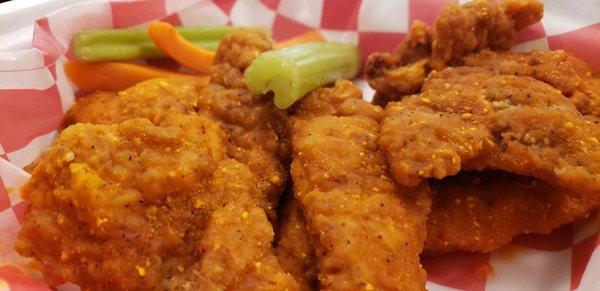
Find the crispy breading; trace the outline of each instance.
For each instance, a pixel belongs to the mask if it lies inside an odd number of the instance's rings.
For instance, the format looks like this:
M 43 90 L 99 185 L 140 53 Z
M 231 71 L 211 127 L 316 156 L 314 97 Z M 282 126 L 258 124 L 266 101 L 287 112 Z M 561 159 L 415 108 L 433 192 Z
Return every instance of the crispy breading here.
M 540 1 L 532 0 L 508 0 L 499 4 L 494 0 L 470 2 L 461 6 L 451 5 L 446 5 L 435 22 L 430 65 L 433 69 L 439 70 L 448 65 L 460 63 L 465 55 L 487 48 L 494 50 L 508 50 L 512 45 L 517 31 L 541 20 L 543 15 L 543 5 Z
M 316 289 L 318 269 L 316 263 L 317 259 L 306 228 L 306 221 L 297 201 L 291 196 L 289 201 L 285 201 L 280 210 L 280 222 L 279 237 L 276 247 L 278 257 L 284 269 L 292 273 L 303 290 L 312 290 Z M 296 103 L 292 109 L 296 116 L 301 116 L 305 119 L 320 116 L 350 116 L 358 114 L 380 120 L 382 115 L 382 108 L 372 105 L 362 100 L 362 92 L 349 82 L 339 82 L 330 89 L 317 90 L 300 102 Z
M 41 159 L 23 190 L 23 197 L 30 203 L 15 248 L 22 255 L 33 258 L 41 265 L 45 280 L 53 285 L 71 281 L 88 290 L 152 290 L 198 288 L 207 288 L 211 286 L 239 287 L 262 287 L 295 288 L 296 284 L 291 276 L 282 270 L 271 250 L 273 232 L 263 210 L 257 206 L 252 194 L 257 178 L 245 165 L 226 157 L 225 136 L 218 124 L 203 117 L 180 115 L 172 115 L 169 126 L 156 126 L 146 119 L 134 119 L 115 125 L 76 124 L 65 129 Z M 217 265 L 228 271 L 227 281 L 218 275 Z M 244 234 L 243 247 L 230 239 Z M 213 252 L 219 252 L 219 264 L 210 260 Z M 235 254 L 235 260 L 228 259 L 222 253 Z M 220 226 L 217 235 L 213 234 L 215 222 Z M 244 212 L 250 213 L 248 221 L 244 220 Z M 263 268 L 256 268 L 257 263 L 263 264 Z
M 380 145 L 385 152 L 396 180 L 403 185 L 416 185 L 426 178 L 442 178 L 456 174 L 463 169 L 498 169 L 521 175 L 535 177 L 552 185 L 573 191 L 582 196 L 600 198 L 600 128 L 579 112 L 572 103 L 553 87 L 529 77 L 495 74 L 481 68 L 458 67 L 430 74 L 423 87 L 422 93 L 410 96 L 399 102 L 390 103 L 385 110 L 386 115 L 382 127 Z
M 198 271 L 199 283 L 191 289 L 210 290 L 298 290 L 298 285 L 290 273 L 283 269 L 274 253 L 272 245 L 274 237 L 273 229 L 266 215 L 265 210 L 254 203 L 251 192 L 260 190 L 252 186 L 257 183 L 257 176 L 246 166 L 233 159 L 222 161 L 209 184 L 211 190 L 222 195 L 222 199 L 214 199 L 208 203 L 215 204 L 220 203 L 209 219 L 205 230 L 198 246 L 202 251 L 202 258 L 194 267 Z
M 428 64 L 432 51 L 431 47 L 433 35 L 433 29 L 429 27 L 423 22 L 416 20 L 411 25 L 407 37 L 390 53 L 378 52 L 372 53 L 368 56 L 364 66 L 364 71 L 369 84 L 376 92 L 373 103 L 383 106 L 390 100 L 398 100 L 404 95 L 418 92 L 430 69 Z
M 483 252 L 490 252 L 510 242 L 515 236 L 528 233 L 546 234 L 562 225 L 585 217 L 593 210 L 598 208 L 599 203 L 578 198 L 573 192 L 551 186 L 534 178 L 516 175 L 501 171 L 486 170 L 482 172 L 466 171 L 444 179 L 430 181 L 432 201 L 431 209 L 427 221 L 427 234 L 423 251 L 426 255 L 434 255 L 456 251 Z M 316 273 L 300 271 L 316 268 L 314 249 L 310 244 L 305 221 L 297 204 L 293 202 L 284 206 L 281 228 L 281 248 L 278 252 L 278 256 L 285 270 L 295 274 L 296 281 L 301 275 L 303 280 L 316 280 Z
M 317 254 L 320 288 L 328 290 L 388 289 L 403 290 L 424 290 L 426 275 L 419 262 L 419 257 L 425 237 L 425 221 L 430 205 L 427 184 L 411 189 L 398 187 L 390 177 L 383 155 L 377 149 L 378 121 L 381 117 L 381 109 L 374 106 L 350 106 L 345 110 L 327 110 L 319 107 L 312 111 L 309 104 L 347 104 L 352 102 L 327 101 L 346 98 L 361 98 L 358 89 L 346 81 L 339 81 L 331 88 L 319 89 L 305 98 L 294 120 L 293 148 L 294 154 L 291 170 L 294 183 L 294 194 L 306 218 L 308 232 Z M 310 100 L 314 98 L 322 98 L 324 102 Z M 341 116 L 331 114 L 339 111 Z
M 351 82 L 342 80 L 336 82 L 333 86 L 315 90 L 292 107 L 292 111 L 296 117 L 296 120 L 301 119 L 308 119 L 321 116 L 361 116 L 375 121 L 380 122 L 383 117 L 383 111 L 381 107 L 372 105 L 362 99 L 362 91 Z
M 112 124 L 137 117 L 144 117 L 159 125 L 164 124 L 165 117 L 174 114 L 202 115 L 218 122 L 228 135 L 227 151 L 229 156 L 249 166 L 259 177 L 257 199 L 265 209 L 271 220 L 275 220 L 275 210 L 278 197 L 285 185 L 290 156 L 289 138 L 286 129 L 286 113 L 276 108 L 272 101 L 272 97 L 250 94 L 243 83 L 243 71 L 258 54 L 271 48 L 270 40 L 261 30 L 241 29 L 223 38 L 216 54 L 211 76 L 211 84 L 204 88 L 198 81 L 191 78 L 162 78 L 145 81 L 117 94 L 105 92 L 94 93 L 77 101 L 75 105 L 66 115 L 64 122 L 65 126 L 76 123 Z
M 479 53 L 467 56 L 464 59 L 465 66 L 483 67 L 491 71 L 503 74 L 508 74 L 522 76 L 528 76 L 548 84 L 561 91 L 564 96 L 568 97 L 582 114 L 600 116 L 600 79 L 594 77 L 592 71 L 585 62 L 569 53 L 561 50 L 551 51 L 535 51 L 527 53 L 509 52 L 496 52 L 485 50 Z
M 229 156 L 249 166 L 252 171 L 256 173 L 259 178 L 258 188 L 264 197 L 261 204 L 271 220 L 275 220 L 275 212 L 278 198 L 286 183 L 287 177 L 286 169 L 289 165 L 291 153 L 290 138 L 287 129 L 287 113 L 275 107 L 271 96 L 250 94 L 243 81 L 243 72 L 260 53 L 272 49 L 271 40 L 262 30 L 252 29 L 239 29 L 223 38 L 217 51 L 211 73 L 211 84 L 200 91 L 198 100 L 199 114 L 204 115 L 219 121 L 229 137 L 228 152 Z
M 488 252 L 496 249 L 510 242 L 514 236 L 525 233 L 538 233 L 545 234 L 562 225 L 585 217 L 593 209 L 598 208 L 598 203 L 578 198 L 576 194 L 567 190 L 555 187 L 534 178 L 516 175 L 500 171 L 485 171 L 481 172 L 465 171 L 455 176 L 430 181 L 432 196 L 432 209 L 427 222 L 427 236 L 424 252 L 430 254 L 446 253 L 458 250 Z
M 430 180 L 432 201 L 430 211 L 427 221 L 427 236 L 423 253 L 430 255 L 434 255 L 456 251 L 483 252 L 490 252 L 508 243 L 517 235 L 528 233 L 548 233 L 564 224 L 584 218 L 593 210 L 598 208 L 598 202 L 578 198 L 574 193 L 550 185 L 533 178 L 511 174 L 501 171 L 488 170 L 483 172 L 467 171 L 439 180 Z M 314 250 L 310 243 L 305 221 L 296 202 L 287 203 L 282 216 L 280 245 L 283 246 L 278 252 L 278 257 L 285 270 L 294 273 L 297 282 L 299 277 L 307 281 L 316 280 L 316 273 L 303 271 L 316 267 Z
M 555 187 L 534 178 L 516 175 L 501 171 L 487 170 L 481 172 L 467 171 L 439 180 L 430 180 L 432 201 L 431 208 L 427 221 L 427 234 L 423 251 L 426 255 L 434 255 L 456 251 L 483 252 L 490 252 L 510 242 L 515 236 L 528 233 L 546 234 L 562 225 L 585 217 L 593 210 L 599 207 L 598 202 L 578 198 L 575 193 Z M 281 234 L 278 256 L 285 270 L 293 273 L 298 282 L 300 277 L 305 281 L 316 280 L 316 275 L 311 268 L 316 268 L 314 248 L 312 248 L 306 228 L 306 222 L 297 203 L 293 201 L 285 205 L 282 213 Z
M 158 78 L 138 83 L 130 88 L 117 93 L 113 92 L 96 92 L 80 98 L 66 114 L 63 120 L 63 127 L 65 128 L 72 124 L 79 123 L 108 124 L 116 124 L 134 118 L 147 118 L 155 124 L 162 124 L 165 117 L 172 114 L 194 114 L 198 110 L 197 103 L 198 95 L 197 91 L 204 85 L 195 78 L 175 77 L 169 78 Z
M 254 29 L 240 28 L 235 32 L 224 37 L 221 41 L 216 53 L 213 66 L 211 69 L 211 84 L 219 84 L 225 87 L 232 88 L 241 88 L 245 90 L 246 86 L 243 80 L 243 73 L 245 70 L 259 54 L 272 49 L 272 45 L 271 40 L 263 30 Z
M 289 161 L 286 113 L 276 109 L 269 97 L 252 95 L 239 85 L 244 67 L 259 53 L 270 48 L 269 39 L 260 31 L 241 29 L 224 38 L 217 52 L 213 69 L 213 83 L 204 89 L 191 78 L 162 78 L 146 81 L 119 93 L 99 92 L 79 100 L 66 116 L 64 125 L 68 127 L 61 134 L 58 140 L 36 165 L 25 197 L 34 201 L 23 228 L 18 248 L 24 255 L 34 257 L 44 265 L 43 273 L 53 285 L 71 280 L 89 289 L 170 289 L 235 289 L 294 290 L 299 287 L 292 276 L 283 270 L 273 252 L 273 229 L 267 217 L 275 220 L 275 205 L 287 177 L 285 166 Z M 55 162 L 63 158 L 67 149 L 67 162 L 74 162 L 78 174 L 86 174 L 79 178 L 70 178 L 68 164 Z M 134 196 L 135 206 L 117 204 Z M 72 191 L 73 179 L 86 184 Z M 57 234 L 64 234 L 63 240 L 55 241 Z M 53 244 L 51 248 L 41 250 L 48 244 Z M 57 174 L 62 179 L 49 179 Z
M 457 65 L 462 63 L 462 58 L 469 54 L 487 48 L 494 50 L 508 50 L 512 45 L 516 32 L 531 24 L 541 20 L 543 13 L 543 5 L 538 0 L 509 0 L 499 4 L 494 0 L 487 1 L 474 1 L 460 6 L 449 4 L 445 6 L 436 20 L 433 28 L 427 27 L 424 23 L 416 21 L 412 24 L 406 39 L 397 46 L 392 53 L 374 53 L 369 56 L 365 65 L 365 70 L 369 83 L 376 91 L 376 102 L 382 104 L 392 100 L 398 100 L 405 95 L 418 92 L 426 76 L 430 70 L 440 70 L 449 65 Z
M 315 253 L 310 240 L 306 227 L 306 222 L 303 214 L 296 201 L 293 197 L 289 197 L 290 199 L 284 202 L 280 207 L 280 213 L 278 216 L 280 219 L 280 225 L 276 247 L 276 255 L 284 270 L 292 274 L 299 285 L 301 290 L 315 290 L 317 286 L 318 282 L 317 278 L 318 272 Z

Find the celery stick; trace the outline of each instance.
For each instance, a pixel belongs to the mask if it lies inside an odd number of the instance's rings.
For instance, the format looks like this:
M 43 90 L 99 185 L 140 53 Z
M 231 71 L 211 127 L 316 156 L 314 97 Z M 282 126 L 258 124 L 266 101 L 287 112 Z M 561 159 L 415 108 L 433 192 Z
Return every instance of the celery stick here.
M 245 81 L 250 91 L 256 94 L 262 94 L 272 91 L 274 95 L 274 101 L 276 106 L 281 109 L 285 109 L 311 91 L 315 89 L 339 79 L 351 79 L 359 73 L 360 65 L 360 57 L 356 45 L 328 42 L 314 42 L 295 45 L 277 50 L 266 52 L 257 57 L 245 72 Z
M 127 60 L 141 58 L 151 58 L 164 57 L 164 55 L 153 43 L 148 34 L 146 29 L 136 28 L 134 29 L 115 29 L 83 30 L 74 34 L 72 41 L 73 52 L 76 58 L 86 61 L 102 61 Z M 235 27 L 177 27 L 177 31 L 185 38 L 198 46 L 212 51 L 216 50 L 221 38 L 236 29 Z
M 156 58 L 165 57 L 164 53 L 150 41 L 143 41 L 145 42 L 129 43 L 99 43 L 90 45 L 82 46 L 75 50 L 75 55 L 79 60 L 88 61 L 101 61 L 124 60 L 128 60 L 142 58 Z M 214 40 L 206 40 L 192 41 L 195 45 L 214 52 L 219 45 L 220 39 Z

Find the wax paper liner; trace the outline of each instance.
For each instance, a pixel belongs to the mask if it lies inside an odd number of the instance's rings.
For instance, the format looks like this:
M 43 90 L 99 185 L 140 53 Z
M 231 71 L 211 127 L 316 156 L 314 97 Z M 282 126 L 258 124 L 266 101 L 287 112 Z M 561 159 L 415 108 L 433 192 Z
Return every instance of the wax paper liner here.
M 28 178 L 28 174 L 21 169 L 49 146 L 57 133 L 57 127 L 64 114 L 74 102 L 78 92 L 67 80 L 63 71 L 63 63 L 72 56 L 69 46 L 71 34 L 77 29 L 139 26 L 158 19 L 177 25 L 237 25 L 270 27 L 276 40 L 284 39 L 312 29 L 318 29 L 330 40 L 358 43 L 363 57 L 374 51 L 389 51 L 406 35 L 410 22 L 419 19 L 431 24 L 446 1 L 440 0 L 227 0 L 143 0 L 139 1 L 97 1 L 69 6 L 35 22 L 32 49 L 0 53 L 0 290 L 49 290 L 35 271 L 27 267 L 27 261 L 14 252 L 12 247 L 23 217 L 26 204 L 19 196 L 19 188 Z M 454 253 L 422 261 L 428 273 L 427 289 L 435 290 L 600 290 L 600 218 L 595 214 L 585 221 L 564 226 L 549 235 L 527 235 L 519 237 L 511 245 L 491 254 Z M 566 49 L 596 67 L 600 64 L 600 0 L 545 1 L 545 16 L 542 22 L 534 25 L 518 35 L 515 50 L 547 49 Z M 364 81 L 358 80 L 368 99 L 373 94 Z M 79 289 L 73 284 L 64 284 L 57 289 Z M 157 65 L 163 61 L 148 61 Z

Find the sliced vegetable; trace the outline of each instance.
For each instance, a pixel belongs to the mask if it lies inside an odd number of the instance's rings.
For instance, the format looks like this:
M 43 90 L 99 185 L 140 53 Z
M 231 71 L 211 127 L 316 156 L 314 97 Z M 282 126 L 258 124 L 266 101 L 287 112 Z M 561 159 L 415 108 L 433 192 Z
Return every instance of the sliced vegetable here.
M 275 105 L 281 109 L 287 108 L 312 90 L 339 79 L 349 79 L 354 77 L 359 73 L 360 65 L 360 57 L 356 45 L 327 42 L 312 42 L 304 44 L 299 44 L 277 50 L 266 52 L 257 57 L 245 72 L 245 81 L 250 91 L 257 94 L 273 91 Z
M 72 40 L 72 45 L 74 54 L 77 59 L 87 61 L 112 61 L 164 57 L 164 53 L 154 44 L 149 35 L 147 29 L 136 28 L 134 29 L 113 29 L 85 30 L 75 33 Z M 204 49 L 212 51 L 216 50 L 221 38 L 226 35 L 234 31 L 236 27 L 179 27 L 175 29 L 181 36 L 195 45 Z
M 184 38 L 175 30 L 171 24 L 164 22 L 159 22 L 150 24 L 148 31 L 151 38 L 158 47 L 167 55 L 174 59 L 180 64 L 202 73 L 209 73 L 215 53 L 196 46 Z
M 172 76 L 204 79 L 207 85 L 210 77 L 206 75 L 200 76 L 194 76 L 171 71 L 148 66 L 128 63 L 112 62 L 83 62 L 71 60 L 65 63 L 64 68 L 67 77 L 78 87 L 82 89 L 116 91 L 125 89 L 145 80 L 160 77 L 167 77 Z
M 313 30 L 297 36 L 283 41 L 278 43 L 274 44 L 274 49 L 278 49 L 289 46 L 302 43 L 321 41 L 325 41 L 326 39 L 320 32 L 316 30 Z

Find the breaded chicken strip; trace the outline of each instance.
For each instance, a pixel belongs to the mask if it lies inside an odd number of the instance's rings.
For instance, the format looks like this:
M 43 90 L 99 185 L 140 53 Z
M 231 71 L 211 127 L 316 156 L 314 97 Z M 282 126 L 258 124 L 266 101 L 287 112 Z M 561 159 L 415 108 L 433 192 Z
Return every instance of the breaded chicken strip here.
M 273 228 L 266 215 L 265 210 L 256 204 L 251 193 L 259 190 L 255 187 L 258 177 L 246 166 L 233 159 L 229 159 L 221 162 L 209 184 L 212 191 L 222 197 L 206 198 L 207 203 L 213 205 L 217 210 L 212 212 L 198 246 L 202 253 L 202 257 L 192 270 L 193 278 L 199 275 L 198 283 L 190 289 L 209 290 L 298 290 L 298 285 L 290 273 L 283 269 L 274 253 L 272 245 L 274 238 Z
M 159 78 L 141 82 L 132 87 L 117 93 L 100 91 L 80 98 L 66 114 L 63 120 L 63 127 L 78 123 L 109 124 L 116 124 L 134 118 L 147 118 L 155 124 L 163 124 L 165 117 L 175 114 L 195 115 L 199 109 L 197 105 L 198 90 L 206 85 L 196 78 L 172 77 L 170 78 Z
M 419 184 L 423 178 L 440 178 L 457 174 L 461 169 L 498 169 L 517 174 L 534 177 L 552 185 L 575 192 L 584 197 L 596 199 L 600 198 L 600 127 L 577 111 L 574 105 L 557 90 L 546 84 L 529 77 L 495 74 L 481 68 L 460 67 L 446 69 L 440 72 L 431 73 L 423 87 L 422 93 L 410 96 L 399 102 L 390 103 L 386 108 L 381 134 L 380 145 L 385 152 L 395 178 L 400 184 L 409 186 Z
M 405 95 L 415 93 L 419 91 L 424 80 L 430 70 L 440 70 L 449 65 L 457 65 L 462 63 L 462 58 L 469 54 L 487 48 L 494 50 L 508 50 L 512 45 L 516 32 L 528 26 L 541 20 L 543 13 L 543 5 L 538 0 L 507 0 L 500 4 L 493 0 L 486 1 L 475 1 L 459 6 L 452 4 L 446 5 L 436 20 L 433 28 L 428 27 L 420 21 L 416 21 L 412 24 L 407 38 L 394 49 L 393 53 L 374 53 L 369 56 L 365 65 L 365 70 L 369 83 L 376 91 L 376 102 L 382 104 L 392 100 L 398 100 Z
M 534 178 L 516 175 L 501 171 L 486 170 L 482 172 L 466 171 L 444 179 L 430 181 L 432 199 L 430 212 L 427 221 L 427 234 L 423 251 L 426 255 L 434 255 L 456 251 L 483 252 L 490 252 L 508 243 L 517 235 L 528 233 L 546 234 L 563 225 L 583 218 L 599 206 L 597 202 L 580 199 L 572 192 L 551 186 Z M 316 268 L 314 249 L 312 248 L 306 228 L 306 223 L 297 204 L 293 202 L 286 205 L 282 219 L 278 257 L 285 270 L 293 273 L 298 282 L 300 278 L 305 281 L 316 280 L 316 273 L 306 271 Z
M 261 30 L 241 29 L 222 39 L 216 54 L 211 74 L 211 84 L 200 91 L 198 101 L 199 113 L 220 122 L 222 127 L 227 133 L 229 138 L 228 151 L 229 156 L 249 166 L 252 171 L 256 173 L 259 178 L 258 187 L 264 198 L 262 205 L 273 222 L 275 218 L 275 210 L 277 201 L 286 183 L 287 177 L 286 169 L 289 165 L 291 154 L 289 136 L 287 129 L 287 113 L 276 108 L 271 95 L 259 95 L 251 94 L 247 89 L 243 80 L 243 72 L 259 54 L 272 48 L 270 40 Z
M 243 83 L 243 72 L 253 59 L 262 52 L 271 49 L 270 39 L 260 30 L 241 29 L 223 38 L 216 54 L 211 76 L 211 84 L 205 88 L 203 83 L 192 78 L 162 78 L 145 81 L 117 94 L 104 92 L 95 93 L 81 99 L 75 105 L 66 115 L 64 125 L 78 123 L 113 124 L 137 117 L 144 117 L 159 125 L 164 124 L 165 117 L 174 114 L 198 115 L 205 116 L 219 123 L 228 136 L 227 150 L 228 156 L 246 164 L 259 177 L 257 199 L 267 212 L 271 220 L 275 220 L 275 209 L 278 197 L 282 190 L 287 178 L 286 168 L 289 164 L 290 154 L 289 138 L 286 129 L 286 114 L 274 106 L 272 97 L 250 94 Z
M 502 74 L 508 74 L 522 76 L 529 76 L 535 79 L 546 83 L 561 91 L 564 96 L 568 97 L 582 114 L 589 115 L 600 116 L 600 79 L 594 77 L 591 70 L 585 62 L 569 53 L 561 50 L 551 51 L 535 51 L 528 53 L 506 52 L 496 52 L 485 50 L 482 52 L 465 57 L 464 62 L 465 66 L 483 67 L 491 71 Z
M 430 205 L 427 185 L 423 184 L 413 189 L 398 187 L 390 177 L 383 155 L 377 149 L 378 122 L 382 116 L 381 109 L 362 101 L 360 90 L 347 81 L 339 81 L 331 88 L 320 89 L 307 96 L 296 109 L 297 114 L 293 120 L 293 146 L 294 156 L 291 169 L 294 185 L 294 194 L 306 219 L 308 232 L 316 252 L 318 263 L 320 288 L 327 290 L 350 290 L 369 289 L 400 290 L 424 290 L 426 275 L 419 262 L 419 257 L 425 237 L 425 221 Z
M 488 171 L 478 172 L 466 171 L 454 176 L 430 181 L 432 196 L 432 209 L 427 222 L 427 236 L 424 252 L 430 254 L 446 253 L 458 250 L 488 252 L 496 249 L 510 242 L 514 236 L 525 233 L 538 233 L 545 234 L 562 225 L 586 217 L 592 209 L 598 208 L 598 203 L 578 198 L 576 194 L 550 185 L 534 178 L 516 175 L 500 171 Z
M 283 271 L 272 252 L 273 231 L 263 209 L 258 206 L 252 194 L 257 178 L 246 166 L 226 156 L 226 137 L 218 124 L 203 117 L 180 115 L 171 115 L 168 126 L 156 126 L 146 119 L 134 119 L 115 125 L 76 124 L 65 129 L 41 159 L 23 190 L 23 196 L 30 203 L 15 248 L 21 255 L 33 258 L 40 266 L 46 282 L 55 285 L 73 281 L 85 290 L 176 290 L 220 288 L 247 289 L 296 289 L 297 285 L 291 276 Z
M 280 219 L 280 225 L 276 247 L 276 251 L 277 257 L 284 270 L 292 274 L 299 285 L 301 290 L 315 290 L 318 283 L 317 277 L 318 273 L 315 253 L 311 243 L 309 235 L 306 228 L 306 221 L 302 212 L 296 200 L 291 196 L 290 199 L 284 202 L 280 207 L 280 212 L 278 216 Z

